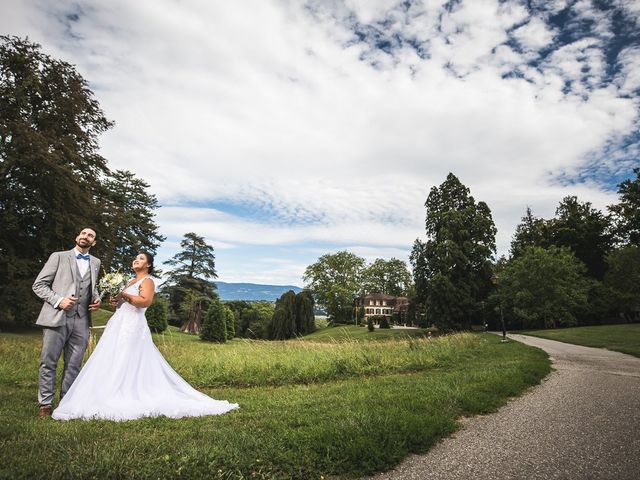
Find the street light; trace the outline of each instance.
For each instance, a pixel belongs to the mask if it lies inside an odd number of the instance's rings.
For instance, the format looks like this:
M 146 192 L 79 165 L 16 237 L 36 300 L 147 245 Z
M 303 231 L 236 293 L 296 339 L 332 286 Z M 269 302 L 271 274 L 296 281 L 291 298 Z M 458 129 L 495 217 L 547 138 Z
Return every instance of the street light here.
M 499 278 L 497 274 L 492 274 L 491 281 L 498 294 L 498 299 L 500 315 L 501 320 L 502 332 L 502 342 L 507 342 L 506 333 L 506 329 L 504 319 L 501 299 L 499 289 Z

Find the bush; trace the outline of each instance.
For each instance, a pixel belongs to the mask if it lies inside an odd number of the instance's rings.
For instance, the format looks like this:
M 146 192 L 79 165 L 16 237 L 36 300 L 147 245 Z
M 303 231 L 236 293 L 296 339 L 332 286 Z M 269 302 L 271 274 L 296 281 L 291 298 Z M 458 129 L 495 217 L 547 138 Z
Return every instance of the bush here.
M 379 328 L 384 329 L 390 329 L 390 325 L 386 316 L 382 316 L 379 322 Z
M 225 308 L 218 300 L 214 300 L 211 304 L 206 313 L 200 332 L 200 338 L 203 340 L 222 343 L 226 342 L 226 319 Z
M 169 308 L 169 303 L 167 299 L 159 295 L 155 295 L 152 303 L 148 308 L 145 313 L 148 325 L 151 331 L 155 333 L 160 333 L 166 330 L 168 326 Z
M 367 327 L 369 332 L 373 332 L 374 330 L 374 325 L 372 317 L 368 317 L 367 320 Z
M 235 330 L 236 332 L 235 323 L 235 316 L 233 312 L 230 308 L 224 306 L 225 316 L 226 339 L 231 341 L 235 336 Z

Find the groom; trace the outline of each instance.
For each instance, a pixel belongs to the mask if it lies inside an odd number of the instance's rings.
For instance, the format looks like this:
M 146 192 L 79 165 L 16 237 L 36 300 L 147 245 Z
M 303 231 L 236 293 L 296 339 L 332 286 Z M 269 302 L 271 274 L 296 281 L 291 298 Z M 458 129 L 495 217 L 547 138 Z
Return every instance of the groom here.
M 84 228 L 75 239 L 76 246 L 70 251 L 55 252 L 51 255 L 34 282 L 33 291 L 45 302 L 36 323 L 43 327 L 43 340 L 39 372 L 39 390 L 38 399 L 40 406 L 39 417 L 51 416 L 53 408 L 57 363 L 63 352 L 64 365 L 60 397 L 64 396 L 80 371 L 81 363 L 89 340 L 90 311 L 98 309 L 101 303 L 97 288 L 97 279 L 101 261 L 87 253 L 96 243 L 96 232 L 90 228 Z

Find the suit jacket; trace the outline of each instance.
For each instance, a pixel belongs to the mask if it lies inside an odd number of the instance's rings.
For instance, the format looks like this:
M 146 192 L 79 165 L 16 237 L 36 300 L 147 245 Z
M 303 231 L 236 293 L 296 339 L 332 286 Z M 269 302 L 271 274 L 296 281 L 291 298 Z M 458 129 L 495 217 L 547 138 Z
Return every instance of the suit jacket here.
M 35 294 L 45 302 L 38 317 L 36 324 L 41 326 L 54 327 L 62 325 L 64 321 L 65 311 L 54 306 L 61 298 L 69 296 L 73 293 L 77 296 L 80 284 L 79 272 L 77 267 L 74 249 L 68 251 L 54 252 L 49 258 L 38 275 L 32 287 Z M 97 280 L 101 263 L 96 257 L 90 256 L 89 266 L 90 272 L 92 296 L 95 303 L 100 297 L 97 288 Z

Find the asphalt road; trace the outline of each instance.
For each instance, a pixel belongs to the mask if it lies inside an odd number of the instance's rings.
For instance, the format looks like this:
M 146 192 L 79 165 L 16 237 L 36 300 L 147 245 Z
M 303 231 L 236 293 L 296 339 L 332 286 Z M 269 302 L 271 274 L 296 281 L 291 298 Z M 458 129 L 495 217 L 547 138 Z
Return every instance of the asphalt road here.
M 510 339 L 541 348 L 549 353 L 555 370 L 542 383 L 493 414 L 463 420 L 463 428 L 453 436 L 444 440 L 424 455 L 412 455 L 395 469 L 371 478 L 379 479 L 492 479 L 587 479 L 640 480 L 640 358 L 601 349 L 578 346 L 520 335 L 509 335 Z

